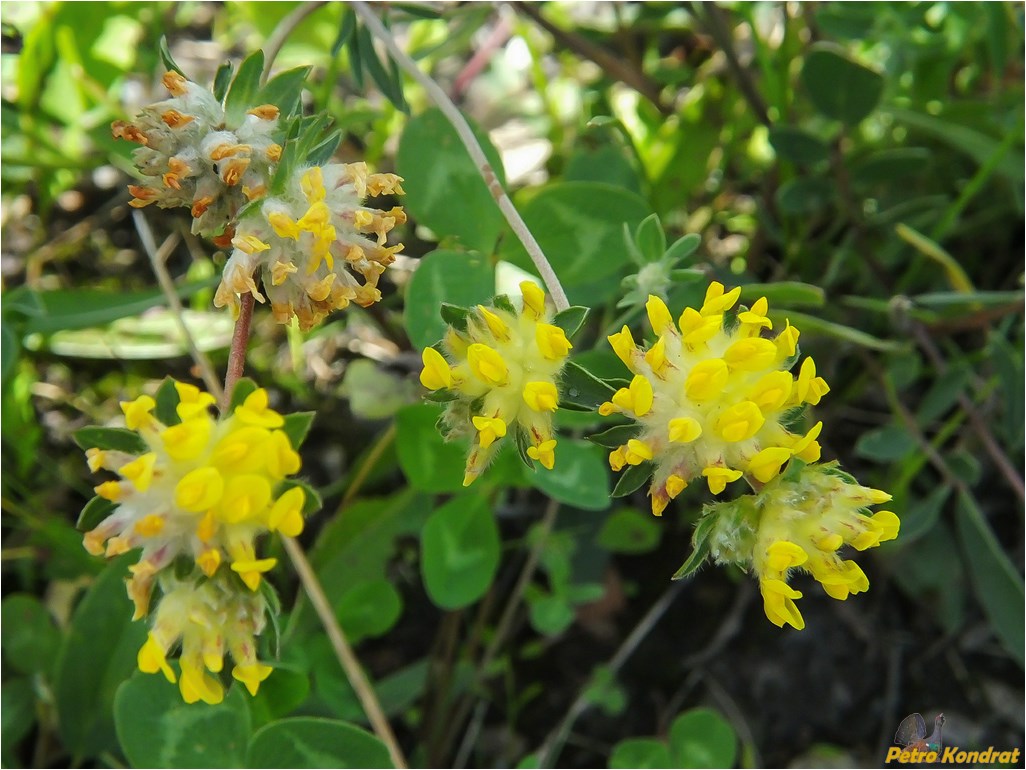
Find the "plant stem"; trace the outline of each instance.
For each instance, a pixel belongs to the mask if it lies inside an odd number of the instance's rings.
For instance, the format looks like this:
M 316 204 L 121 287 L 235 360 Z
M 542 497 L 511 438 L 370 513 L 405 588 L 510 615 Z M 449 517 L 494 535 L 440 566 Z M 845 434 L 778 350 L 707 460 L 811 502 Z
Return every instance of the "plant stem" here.
M 221 404 L 222 411 L 226 410 L 230 402 L 234 387 L 244 370 L 255 299 L 251 293 L 247 292 L 241 295 L 240 310 L 234 329 L 229 355 Z
M 306 593 L 309 597 L 325 629 L 336 655 L 366 714 L 376 735 L 386 745 L 395 768 L 409 767 L 376 695 L 341 628 L 326 596 L 301 546 L 292 538 L 282 537 L 285 548 L 294 566 Z
M 365 2 L 356 0 L 350 4 L 356 13 L 371 31 L 385 46 L 389 53 L 406 72 L 425 89 L 428 95 L 451 124 L 476 166 L 491 194 L 514 233 L 524 246 L 552 298 L 557 311 L 569 308 L 569 302 L 559 280 L 536 240 L 513 205 L 465 118 L 449 97 L 433 79 L 421 71 L 417 65 L 399 46 L 393 37 Z
M 676 582 L 671 585 L 647 612 L 617 650 L 608 665 L 610 675 L 615 676 L 648 634 L 660 620 L 684 586 L 686 582 Z M 555 762 L 573 726 L 581 715 L 593 705 L 587 698 L 588 684 L 581 690 L 561 722 L 551 733 L 537 753 L 538 759 L 538 767 L 545 768 Z
M 133 221 L 143 246 L 150 260 L 152 268 L 185 342 L 187 348 L 200 373 L 207 390 L 220 403 L 224 401 L 224 394 L 221 384 L 209 359 L 198 347 L 184 319 L 184 309 L 166 265 L 166 260 L 179 241 L 180 235 L 174 231 L 159 248 L 156 247 L 152 232 L 143 213 L 138 210 L 132 210 Z

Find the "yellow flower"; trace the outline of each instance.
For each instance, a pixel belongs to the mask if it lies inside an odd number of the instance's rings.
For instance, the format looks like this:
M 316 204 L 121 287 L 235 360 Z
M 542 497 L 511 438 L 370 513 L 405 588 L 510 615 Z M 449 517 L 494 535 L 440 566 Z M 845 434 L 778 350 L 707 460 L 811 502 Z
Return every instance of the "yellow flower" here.
M 550 470 L 554 465 L 556 441 L 553 435 L 552 414 L 559 406 L 559 391 L 556 384 L 572 345 L 561 327 L 554 324 L 543 293 L 534 283 L 526 281 L 520 285 L 524 303 L 518 311 L 506 297 L 496 297 L 490 306 L 480 305 L 466 311 L 466 323 L 448 328 L 442 344 L 444 355 L 434 348 L 424 349 L 420 382 L 430 390 L 447 389 L 454 399 L 448 403 L 442 424 L 447 437 L 470 436 L 472 443 L 465 470 L 464 484 L 468 485 L 481 475 L 509 432 L 515 432 L 518 444 L 526 456 Z
M 758 487 L 778 476 L 792 456 L 807 462 L 819 459 L 818 427 L 803 437 L 790 432 L 782 423 L 788 410 L 803 403 L 815 404 L 829 390 L 807 358 L 797 378 L 787 371 L 796 348 L 798 332 L 788 322 L 775 340 L 761 336 L 774 327 L 768 318 L 769 306 L 764 297 L 735 315 L 730 312 L 740 295 L 740 288 L 727 291 L 722 284 L 712 282 L 700 309 L 685 308 L 675 326 L 670 311 L 659 297 L 651 296 L 645 308 L 657 339 L 645 349 L 639 347 L 627 327 L 608 338 L 614 351 L 634 375 L 629 387 L 622 388 L 598 408 L 601 415 L 620 413 L 636 421 L 641 429 L 637 437 L 650 451 L 654 468 L 649 492 L 654 513 L 659 513 L 673 496 L 666 484 L 671 475 L 688 483 L 703 476 L 714 494 L 722 493 L 728 484 L 746 475 L 751 485 Z M 626 446 L 614 449 L 609 462 L 615 471 L 642 456 Z
M 810 573 L 828 595 L 840 601 L 868 589 L 869 581 L 862 569 L 853 561 L 841 558 L 838 551 L 846 545 L 861 551 L 897 537 L 900 525 L 898 518 L 892 511 L 882 511 L 869 515 L 865 508 L 890 499 L 886 493 L 860 485 L 833 464 L 805 466 L 785 477 L 766 471 L 764 475 L 773 477 L 758 493 L 707 507 L 704 515 L 713 518 L 708 545 L 720 563 L 734 563 L 746 570 L 751 569 L 759 579 L 766 617 L 778 626 L 789 625 L 800 630 L 806 625 L 794 601 L 803 595 L 788 585 L 793 570 Z M 756 457 L 753 463 L 774 466 L 784 458 L 778 456 L 761 462 Z
M 256 388 L 231 414 L 216 421 L 208 412 L 215 399 L 190 384 L 174 383 L 178 424 L 165 425 L 155 417 L 156 401 L 146 396 L 124 404 L 126 422 L 134 426 L 147 450 L 137 454 L 94 449 L 86 451 L 92 471 L 111 471 L 118 477 L 97 486 L 97 493 L 117 504 L 112 512 L 83 538 L 88 552 L 110 556 L 140 548 L 139 562 L 131 566 L 127 592 L 135 604 L 137 619 L 148 616 L 154 586 L 159 582 L 162 592 L 150 635 L 137 656 L 140 670 L 176 679 L 165 657 L 180 639 L 182 645 L 180 687 L 184 700 L 218 703 L 224 694 L 220 683 L 212 674 L 221 670 L 224 639 L 239 640 L 238 655 L 233 653 L 248 686 L 258 684 L 264 669 L 256 666 L 254 637 L 263 627 L 266 608 L 259 588 L 263 576 L 276 562 L 256 557 L 255 538 L 272 530 L 292 537 L 302 533 L 305 493 L 298 486 L 276 494 L 285 477 L 298 471 L 301 461 L 284 430 L 285 418 L 270 407 L 266 391 Z
M 384 212 L 361 205 L 367 195 L 402 194 L 401 178 L 393 174 L 369 174 L 365 163 L 319 165 L 296 169 L 280 196 L 265 198 L 257 211 L 239 221 L 233 243 L 235 248 L 227 262 L 215 298 L 216 306 L 229 306 L 237 313 L 240 295 L 249 292 L 259 301 L 264 301 L 253 276 L 260 275 L 276 321 L 287 324 L 295 317 L 303 329 L 311 328 L 331 312 L 347 307 L 352 302 L 365 307 L 379 300 L 378 279 L 403 245 L 386 246 L 389 232 L 407 220 L 400 206 Z

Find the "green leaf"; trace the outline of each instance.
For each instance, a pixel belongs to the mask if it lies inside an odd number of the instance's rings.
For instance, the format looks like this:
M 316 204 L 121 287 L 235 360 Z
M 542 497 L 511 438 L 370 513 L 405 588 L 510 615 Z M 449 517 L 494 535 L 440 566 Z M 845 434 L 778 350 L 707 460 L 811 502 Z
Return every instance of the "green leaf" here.
M 672 768 L 676 766 L 672 763 L 667 745 L 662 742 L 652 738 L 628 738 L 616 744 L 609 759 L 609 768 L 616 770 L 626 770 L 648 768 Z
M 258 730 L 250 740 L 245 767 L 276 768 L 393 768 L 387 748 L 376 737 L 353 725 L 335 720 L 313 717 L 294 717 L 273 722 Z
M 598 434 L 587 436 L 588 440 L 600 446 L 610 449 L 615 449 L 627 443 L 628 440 L 637 437 L 641 430 L 641 426 L 637 423 L 626 424 L 614 426 Z
M 311 69 L 308 65 L 284 71 L 269 80 L 259 91 L 254 100 L 253 106 L 259 106 L 270 103 L 278 107 L 282 116 L 287 118 L 295 114 L 301 103 L 302 92 Z
M 428 492 L 453 492 L 463 489 L 463 481 L 466 447 L 455 443 L 446 442 L 435 427 L 441 411 L 437 406 L 429 404 L 416 404 L 402 408 L 397 414 L 397 450 L 400 467 L 413 487 Z
M 495 273 L 489 261 L 479 255 L 443 250 L 435 250 L 422 257 L 408 284 L 405 297 L 404 324 L 413 345 L 418 348 L 430 346 L 443 337 L 447 324 L 439 316 L 439 308 L 448 305 L 468 307 L 489 302 L 495 292 Z
M 311 692 L 311 682 L 309 674 L 291 665 L 278 664 L 265 681 L 261 683 L 258 693 L 250 698 L 248 704 L 254 728 L 260 727 L 274 720 L 288 716 L 305 703 Z M 261 581 L 261 587 L 269 582 Z
M 344 7 L 338 34 L 331 48 L 331 57 L 336 57 L 344 45 L 348 42 L 356 28 L 356 16 L 351 7 Z
M 604 548 L 615 553 L 640 554 L 653 550 L 659 544 L 662 529 L 653 516 L 641 512 L 632 508 L 621 508 L 610 515 L 605 521 L 597 536 L 597 542 Z
M 388 72 L 379 58 L 374 48 L 370 31 L 366 26 L 361 26 L 356 29 L 356 34 L 360 42 L 359 49 L 365 67 L 384 96 L 401 112 L 409 114 L 409 107 L 405 99 L 400 78 L 396 76 L 394 63 L 390 63 Z
M 313 411 L 292 413 L 284 416 L 284 424 L 281 429 L 286 434 L 293 449 L 298 451 L 307 437 L 314 418 L 317 413 Z
M 1001 142 L 975 129 L 958 123 L 943 116 L 936 116 L 908 109 L 886 108 L 888 112 L 899 122 L 918 130 L 970 157 L 980 166 L 984 166 L 996 156 L 1001 147 Z M 997 172 L 1011 182 L 1021 185 L 1026 175 L 1022 151 L 1007 152 L 997 168 Z
M 232 414 L 238 406 L 241 406 L 245 401 L 258 387 L 257 383 L 249 377 L 244 377 L 237 380 L 231 394 L 227 415 Z
M 83 508 L 76 523 L 76 529 L 82 532 L 86 532 L 95 528 L 113 512 L 117 506 L 115 503 L 95 495 Z
M 50 334 L 57 331 L 79 329 L 103 325 L 122 318 L 137 315 L 151 308 L 166 304 L 166 299 L 162 291 L 111 291 L 96 289 L 58 289 L 58 290 L 35 292 L 42 309 L 42 313 L 27 320 L 23 329 L 24 334 Z M 185 284 L 177 288 L 176 292 L 180 298 L 184 299 L 215 285 L 219 279 L 215 277 Z
M 651 214 L 643 219 L 636 229 L 634 235 L 634 241 L 646 263 L 658 262 L 663 256 L 666 250 L 666 240 L 664 231 L 658 214 Z
M 696 708 L 685 712 L 678 716 L 671 725 L 669 739 L 670 752 L 675 768 L 733 767 L 737 753 L 738 740 L 733 728 L 718 712 L 707 708 Z
M 470 308 L 463 307 L 449 303 L 441 303 L 440 308 L 440 316 L 445 324 L 451 326 L 459 331 L 466 331 L 468 327 L 469 318 L 472 312 Z
M 904 457 L 917 447 L 915 439 L 905 427 L 895 423 L 884 426 L 862 434 L 856 442 L 855 451 L 860 456 L 880 462 L 888 462 Z
M 155 402 L 154 415 L 160 422 L 169 427 L 182 423 L 181 419 L 177 412 L 177 408 L 180 402 L 180 397 L 175 386 L 175 381 L 168 376 L 160 385 L 154 397 Z
M 222 63 L 218 68 L 215 74 L 212 90 L 215 98 L 219 103 L 223 103 L 229 87 L 234 69 L 233 63 L 229 60 Z
M 406 179 L 404 205 L 416 222 L 427 226 L 441 238 L 448 236 L 458 239 L 466 248 L 490 255 L 505 222 L 488 187 L 450 124 L 438 109 L 430 109 L 408 121 L 401 138 L 396 160 L 398 173 Z M 485 133 L 472 124 L 473 131 L 483 148 L 491 170 L 501 184 L 504 180 L 502 160 Z
M 690 257 L 697 249 L 701 243 L 701 235 L 694 233 L 690 233 L 683 236 L 673 243 L 667 250 L 664 258 L 672 264 L 677 263 Z
M 801 75 L 802 82 L 813 104 L 819 112 L 828 117 L 852 125 L 858 124 L 876 108 L 882 95 L 884 83 L 880 74 L 850 59 L 838 46 L 820 43 L 813 45 L 804 62 Z
M 168 71 L 174 71 L 185 77 L 184 73 L 174 60 L 169 49 L 166 37 L 162 35 L 158 45 L 158 52 L 162 63 Z
M 551 593 L 535 586 L 530 586 L 525 595 L 528 607 L 529 620 L 533 629 L 539 633 L 548 636 L 555 636 L 562 633 L 571 626 L 575 618 L 575 611 L 567 596 L 559 593 Z
M 81 449 L 86 450 L 93 448 L 120 451 L 135 455 L 142 454 L 149 451 L 149 447 L 139 434 L 127 429 L 119 428 L 108 428 L 96 426 L 89 426 L 74 431 L 72 435 L 75 442 Z
M 240 66 L 232 82 L 225 99 L 225 120 L 227 125 L 236 125 L 241 121 L 246 111 L 257 105 L 256 99 L 264 66 L 264 56 L 263 51 L 258 49 L 245 59 Z
M 959 494 L 958 514 L 956 518 L 959 537 L 966 556 L 966 564 L 976 596 L 991 624 L 992 629 L 1007 651 L 1020 667 L 1024 667 L 1024 647 L 1026 647 L 1023 578 L 1010 560 L 972 497 L 964 491 Z
M 132 560 L 131 556 L 113 561 L 99 576 L 76 608 L 65 636 L 54 668 L 54 695 L 62 744 L 75 757 L 90 757 L 115 748 L 116 740 L 113 716 L 115 693 L 118 687 L 136 668 L 137 653 L 147 636 L 147 624 L 132 622 L 131 604 L 126 600 L 124 582 L 128 574 L 127 567 Z M 140 766 L 162 767 L 171 765 L 144 763 Z
M 572 339 L 579 330 L 585 321 L 590 311 L 589 308 L 581 306 L 572 306 L 555 314 L 552 324 L 563 329 L 568 339 Z
M 937 522 L 945 504 L 953 489 L 948 485 L 937 486 L 927 497 L 918 500 L 905 511 L 900 518 L 900 544 L 905 545 L 913 542 L 929 532 Z
M 332 157 L 340 144 L 342 137 L 342 133 L 341 129 L 335 129 L 325 138 L 310 149 L 306 156 L 307 162 L 312 165 L 322 165 L 328 162 Z
M 624 468 L 616 483 L 612 493 L 612 497 L 619 498 L 629 495 L 637 490 L 648 481 L 652 474 L 654 467 L 652 463 L 647 461 L 637 465 L 629 465 Z
M 833 181 L 822 177 L 800 177 L 795 179 L 788 180 L 777 189 L 775 196 L 776 203 L 783 213 L 795 216 L 813 214 L 831 205 L 835 198 L 835 185 Z
M 775 125 L 769 129 L 769 141 L 779 158 L 801 165 L 812 165 L 826 160 L 829 156 L 829 147 L 817 137 L 797 127 L 782 125 Z
M 641 194 L 641 185 L 638 173 L 624 148 L 618 145 L 609 143 L 594 147 L 589 146 L 582 142 L 577 142 L 567 160 L 563 175 L 563 181 L 602 182 L 622 188 L 635 193 Z
M 389 631 L 400 618 L 402 611 L 402 598 L 391 582 L 383 578 L 362 581 L 344 593 L 341 599 L 334 606 L 335 614 L 353 645 L 365 638 L 381 636 Z
M 114 714 L 118 738 L 125 755 L 133 767 L 208 767 L 237 768 L 246 767 L 245 758 L 251 730 L 249 709 L 240 685 L 236 684 L 219 705 L 209 705 L 204 703 L 186 704 L 181 697 L 178 687 L 166 681 L 162 675 L 139 674 L 120 686 L 114 704 Z
M 622 188 L 595 182 L 563 182 L 546 185 L 521 208 L 523 219 L 545 253 L 572 301 L 578 304 L 595 306 L 620 294 L 618 282 L 610 279 L 630 264 L 623 242 L 623 229 L 625 224 L 632 230 L 652 213 L 649 204 L 641 197 Z M 500 247 L 501 258 L 527 270 L 535 269 L 519 239 L 505 238 Z
M 715 516 L 705 515 L 698 523 L 692 537 L 692 551 L 684 563 L 671 578 L 671 580 L 680 580 L 688 577 L 701 567 L 709 553 L 709 545 L 708 540 L 716 520 Z
M 465 494 L 454 498 L 431 514 L 423 529 L 421 539 L 421 566 L 425 587 L 430 598 L 439 607 L 450 610 L 468 606 L 485 594 L 497 571 L 500 557 L 500 537 L 492 512 L 485 499 L 479 496 Z
M 773 283 L 765 284 L 758 283 L 746 284 L 742 286 L 742 297 L 748 304 L 761 297 L 765 297 L 771 306 L 808 306 L 821 307 L 825 305 L 825 292 L 821 287 L 806 283 L 790 281 L 781 281 Z
M 532 486 L 540 490 L 556 501 L 587 510 L 603 510 L 609 507 L 609 468 L 604 458 L 605 454 L 600 448 L 581 440 L 561 439 L 555 448 L 555 463 L 552 471 L 537 466 L 533 473 L 528 473 L 528 479 Z
M 21 343 L 18 335 L 11 324 L 0 320 L 0 338 L 3 342 L 0 346 L 0 381 L 6 382 L 9 376 L 15 371 L 21 350 Z
M 37 598 L 24 594 L 10 594 L 4 598 L 0 610 L 0 643 L 5 663 L 17 672 L 24 674 L 42 673 L 48 674 L 56 657 L 60 643 L 60 636 L 54 619 L 44 605 Z
M 948 367 L 946 371 L 935 380 L 923 396 L 916 411 L 916 418 L 920 425 L 928 425 L 943 415 L 956 404 L 969 382 L 972 372 L 968 366 L 960 363 L 956 363 Z
M 5 767 L 17 767 L 25 762 L 19 759 L 14 752 L 18 744 L 30 731 L 36 720 L 36 703 L 35 688 L 28 677 L 5 678 L 0 695 L 0 747 L 0 759 Z
M 836 338 L 863 347 L 884 352 L 905 351 L 910 347 L 905 343 L 880 339 L 860 330 L 803 313 L 791 310 L 784 313 L 770 310 L 769 316 L 774 323 L 775 327 L 783 328 L 784 319 L 788 318 L 792 324 L 800 327 L 803 332 L 813 332 Z
M 853 163 L 851 169 L 851 180 L 853 185 L 899 184 L 926 169 L 932 156 L 928 149 L 920 147 L 899 147 L 873 152 Z
M 585 369 L 573 360 L 568 360 L 565 365 L 561 374 L 560 391 L 560 406 L 566 408 L 575 407 L 589 411 L 595 410 L 603 403 L 609 400 L 615 392 L 614 388 Z

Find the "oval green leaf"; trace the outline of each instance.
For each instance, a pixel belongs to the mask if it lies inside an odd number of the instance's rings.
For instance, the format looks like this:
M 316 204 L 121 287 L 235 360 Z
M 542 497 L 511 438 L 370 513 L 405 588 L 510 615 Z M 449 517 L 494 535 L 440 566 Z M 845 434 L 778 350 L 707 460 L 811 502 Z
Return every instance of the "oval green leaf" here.
M 706 708 L 697 708 L 685 712 L 676 718 L 671 726 L 669 740 L 671 757 L 676 768 L 732 767 L 737 753 L 737 737 L 734 730 L 718 712 Z
M 820 43 L 806 56 L 801 75 L 804 86 L 815 108 L 825 116 L 852 125 L 859 123 L 875 109 L 883 93 L 884 80 L 880 74 L 850 59 L 837 47 Z
M 492 512 L 484 499 L 476 496 L 464 495 L 455 497 L 432 514 L 423 528 L 421 543 L 421 568 L 427 592 L 434 603 L 445 609 L 457 609 L 469 605 L 485 594 L 498 568 L 500 556 L 500 537 Z
M 341 721 L 309 717 L 300 717 L 280 720 L 267 725 L 256 732 L 249 743 L 246 767 L 257 768 L 387 768 L 393 767 L 386 747 L 376 738 L 362 729 Z
M 442 320 L 439 310 L 443 303 L 458 306 L 470 306 L 487 302 L 495 294 L 495 279 L 493 267 L 485 258 L 478 255 L 452 251 L 438 250 L 429 253 L 421 259 L 408 284 L 405 298 L 404 323 L 411 341 L 415 347 L 422 348 L 432 345 L 441 339 L 446 329 L 446 323 Z
M 398 173 L 404 177 L 404 205 L 415 220 L 433 230 L 439 238 L 450 236 L 458 238 L 467 248 L 490 254 L 503 227 L 503 217 L 482 177 L 451 125 L 438 109 L 431 109 L 409 120 L 403 132 L 396 159 Z M 501 183 L 504 179 L 502 160 L 484 132 L 472 125 L 473 130 L 492 168 Z M 451 280 L 458 281 L 461 276 L 453 275 Z
M 587 510 L 604 510 L 610 505 L 609 492 L 609 468 L 604 458 L 605 454 L 602 448 L 585 441 L 564 439 L 559 441 L 555 451 L 555 465 L 551 471 L 537 466 L 534 471 L 527 474 L 530 483 L 556 501 Z

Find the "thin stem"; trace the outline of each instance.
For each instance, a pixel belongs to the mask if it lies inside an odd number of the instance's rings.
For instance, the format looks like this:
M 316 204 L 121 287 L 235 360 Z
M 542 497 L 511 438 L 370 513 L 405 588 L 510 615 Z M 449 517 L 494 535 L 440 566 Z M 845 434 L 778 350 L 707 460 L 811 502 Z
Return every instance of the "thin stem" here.
M 222 410 L 227 409 L 236 383 L 242 375 L 244 370 L 255 299 L 252 293 L 246 292 L 241 295 L 240 310 L 234 329 L 226 372 L 224 389 L 221 401 Z
M 153 271 L 164 294 L 188 350 L 200 373 L 208 392 L 220 402 L 224 400 L 224 393 L 219 379 L 209 359 L 198 347 L 184 319 L 184 309 L 166 265 L 167 258 L 178 244 L 180 236 L 177 232 L 172 232 L 159 248 L 156 247 L 153 234 L 143 213 L 138 210 L 132 210 L 133 221 L 145 251 L 149 258 Z
M 608 664 L 609 674 L 614 677 L 663 616 L 686 583 L 677 581 L 670 586 L 648 611 L 618 649 Z M 550 734 L 538 752 L 538 768 L 550 767 L 557 759 L 573 726 L 579 717 L 593 705 L 587 696 L 587 684 L 581 690 L 561 722 Z
M 325 629 L 336 655 L 366 714 L 376 735 L 386 746 L 396 768 L 408 768 L 407 762 L 376 695 L 350 645 L 302 548 L 293 538 L 282 537 L 285 548 L 294 566 L 306 593 L 309 597 Z
M 326 4 L 326 0 L 316 0 L 298 6 L 287 15 L 281 19 L 264 45 L 265 63 L 261 78 L 261 83 L 266 83 L 274 63 L 288 37 L 296 28 L 299 24 L 320 7 Z
M 476 166 L 498 206 L 514 233 L 524 246 L 552 298 L 557 310 L 564 310 L 570 306 L 564 290 L 551 265 L 509 198 L 465 118 L 449 97 L 433 79 L 421 71 L 417 65 L 399 46 L 393 37 L 365 2 L 357 0 L 350 4 L 356 13 L 371 31 L 385 46 L 389 53 L 402 68 L 425 89 L 428 95 L 451 124 Z

